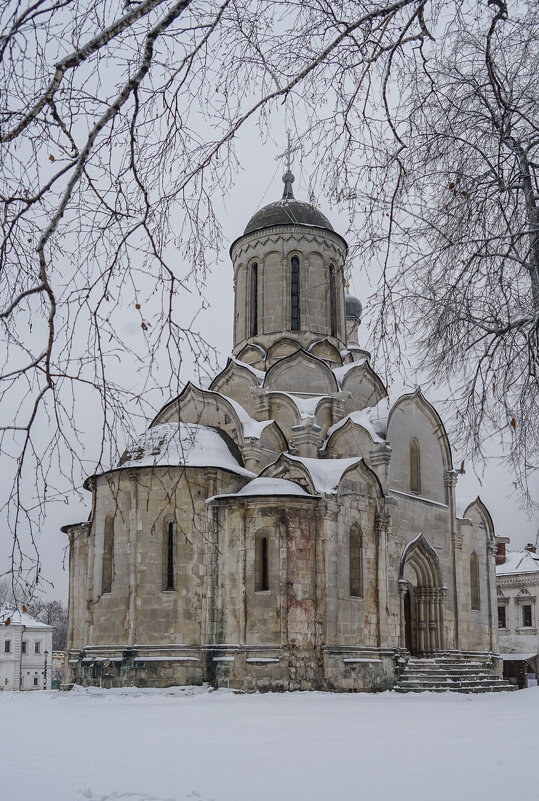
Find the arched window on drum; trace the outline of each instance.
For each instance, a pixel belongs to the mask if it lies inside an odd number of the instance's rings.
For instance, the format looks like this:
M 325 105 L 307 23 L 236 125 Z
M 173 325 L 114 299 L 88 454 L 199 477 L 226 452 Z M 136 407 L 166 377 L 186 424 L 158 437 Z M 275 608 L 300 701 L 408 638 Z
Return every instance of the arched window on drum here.
M 300 330 L 300 265 L 298 256 L 293 256 L 291 260 L 291 330 Z

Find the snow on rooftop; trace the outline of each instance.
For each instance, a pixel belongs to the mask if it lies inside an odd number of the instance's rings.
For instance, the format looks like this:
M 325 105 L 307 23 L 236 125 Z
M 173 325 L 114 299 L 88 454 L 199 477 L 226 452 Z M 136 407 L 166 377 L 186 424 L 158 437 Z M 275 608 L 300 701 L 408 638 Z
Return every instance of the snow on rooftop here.
M 310 457 L 301 457 L 288 454 L 287 455 L 290 460 L 301 462 L 309 471 L 316 489 L 319 493 L 334 494 L 337 490 L 339 484 L 344 473 L 349 467 L 362 461 L 362 457 L 358 457 L 335 459 L 321 459 Z
M 11 604 L 6 602 L 0 602 L 0 625 L 5 624 L 9 620 L 9 625 L 22 625 L 26 627 L 52 629 L 53 627 L 39 621 L 27 613 L 21 611 Z
M 331 399 L 330 395 L 307 396 L 303 397 L 287 392 L 279 390 L 273 390 L 267 394 L 279 394 L 287 396 L 294 402 L 300 413 L 302 419 L 315 416 L 316 409 L 320 401 L 327 398 Z
M 347 373 L 353 369 L 359 366 L 364 366 L 366 362 L 366 359 L 362 359 L 350 363 L 336 368 L 331 368 L 336 378 L 340 390 L 342 388 L 342 384 Z
M 192 423 L 176 422 L 157 425 L 150 428 L 128 446 L 121 459 L 118 466 L 122 468 L 148 466 L 215 467 L 231 471 L 244 476 L 253 477 L 255 474 L 241 466 L 230 450 L 224 435 L 215 428 Z
M 526 550 L 520 551 L 506 551 L 506 561 L 502 564 L 496 565 L 496 575 L 502 575 L 539 572 L 539 555 Z
M 236 412 L 242 424 L 244 436 L 259 439 L 264 429 L 273 422 L 273 419 L 258 421 L 251 417 L 241 404 L 235 400 L 221 393 L 215 393 L 219 394 L 231 404 Z
M 256 368 L 249 364 L 239 360 L 232 356 L 231 357 L 231 361 L 235 364 L 239 366 L 247 369 L 256 377 L 258 382 L 261 387 L 264 381 L 265 376 L 265 372 Z
M 213 496 L 207 499 L 206 503 L 210 503 L 214 500 L 223 498 L 258 496 L 287 496 L 318 497 L 309 494 L 298 484 L 291 480 L 275 478 L 257 477 L 246 485 L 236 493 Z
M 385 434 L 387 418 L 379 416 L 378 405 L 373 407 L 367 407 L 359 411 L 352 412 L 328 429 L 327 434 L 328 439 L 333 433 L 346 424 L 348 420 L 360 425 L 367 430 L 374 442 L 380 443 L 385 441 Z

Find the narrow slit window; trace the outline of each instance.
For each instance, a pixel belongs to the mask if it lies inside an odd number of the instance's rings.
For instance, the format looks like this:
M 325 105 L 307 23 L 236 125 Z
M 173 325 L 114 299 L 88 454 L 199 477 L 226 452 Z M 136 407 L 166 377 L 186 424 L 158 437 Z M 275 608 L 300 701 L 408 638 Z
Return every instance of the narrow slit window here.
M 421 494 L 421 482 L 420 459 L 420 450 L 418 441 L 415 438 L 410 441 L 410 489 L 412 493 Z
M 298 257 L 294 256 L 291 260 L 291 330 L 300 330 L 300 266 Z
M 330 269 L 329 277 L 330 281 L 330 296 L 329 300 L 330 304 L 330 330 L 331 336 L 336 337 L 337 335 L 337 300 L 336 283 L 335 268 L 333 264 L 331 264 L 329 269 Z
M 506 627 L 506 609 L 505 605 L 501 606 L 498 606 L 498 628 L 505 629 Z
M 270 589 L 269 584 L 269 553 L 268 536 L 262 536 L 257 538 L 256 547 L 255 572 L 256 570 L 256 591 L 267 591 Z
M 111 517 L 105 517 L 102 569 L 102 585 L 101 589 L 102 593 L 110 593 L 113 579 L 113 559 L 114 537 L 114 519 Z
M 258 264 L 256 263 L 251 266 L 250 293 L 250 336 L 256 336 L 258 333 Z
M 361 532 L 355 525 L 350 531 L 349 538 L 349 594 L 353 597 L 362 597 L 362 571 Z
M 175 590 L 175 573 L 174 569 L 175 555 L 175 526 L 174 522 L 167 522 L 165 533 L 164 554 L 164 590 Z
M 479 574 L 479 561 L 475 552 L 473 552 L 470 557 L 470 576 L 471 598 L 471 609 L 475 611 L 480 611 L 480 597 Z

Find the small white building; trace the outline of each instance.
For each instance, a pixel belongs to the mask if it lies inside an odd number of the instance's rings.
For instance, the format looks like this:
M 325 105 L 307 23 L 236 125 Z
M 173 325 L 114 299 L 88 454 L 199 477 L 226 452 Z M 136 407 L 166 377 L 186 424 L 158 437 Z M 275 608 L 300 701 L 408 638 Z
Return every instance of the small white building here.
M 40 622 L 28 614 L 20 611 L 10 604 L 0 603 L 0 690 L 38 690 L 51 688 L 52 660 L 52 639 L 53 627 Z
M 527 686 L 537 672 L 537 655 L 539 651 L 539 605 L 537 601 L 539 590 L 539 556 L 534 545 L 529 544 L 521 551 L 506 551 L 509 538 L 497 537 L 496 572 L 498 627 L 500 653 L 504 660 L 504 675 L 519 686 Z

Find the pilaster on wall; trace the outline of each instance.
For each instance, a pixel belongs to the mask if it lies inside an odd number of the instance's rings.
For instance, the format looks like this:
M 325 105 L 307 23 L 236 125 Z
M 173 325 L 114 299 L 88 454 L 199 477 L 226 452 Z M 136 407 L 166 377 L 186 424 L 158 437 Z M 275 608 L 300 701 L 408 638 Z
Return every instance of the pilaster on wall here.
M 375 526 L 377 549 L 377 578 L 378 612 L 378 647 L 384 647 L 388 645 L 389 627 L 388 588 L 387 540 L 391 530 L 391 517 L 388 511 L 385 511 L 376 513 Z
M 137 594 L 137 555 L 138 533 L 138 475 L 137 471 L 130 471 L 128 475 L 130 491 L 128 550 L 129 597 L 127 618 L 128 640 L 128 645 L 133 646 L 136 641 Z
M 321 428 L 316 421 L 315 417 L 304 418 L 301 424 L 292 427 L 293 439 L 289 444 L 290 453 L 309 458 L 316 458 L 323 441 L 320 436 Z
M 373 449 L 369 451 L 371 465 L 381 482 L 384 492 L 387 492 L 388 484 L 388 473 L 392 450 L 386 441 L 385 442 L 376 444 Z
M 459 616 L 458 600 L 460 596 L 459 592 L 461 583 L 458 578 L 462 575 L 461 553 L 462 547 L 462 536 L 458 530 L 456 514 L 456 487 L 458 476 L 457 471 L 452 468 L 445 470 L 444 481 L 444 485 L 446 489 L 447 499 L 449 510 L 449 521 L 452 546 L 453 580 L 453 584 L 455 632 L 455 648 L 460 650 Z
M 488 598 L 489 628 L 490 642 L 489 647 L 492 652 L 498 650 L 497 638 L 495 632 L 497 632 L 497 603 L 496 590 L 495 567 L 495 561 L 497 550 L 497 544 L 495 538 L 491 541 L 487 541 L 486 547 L 487 553 L 487 588 Z

